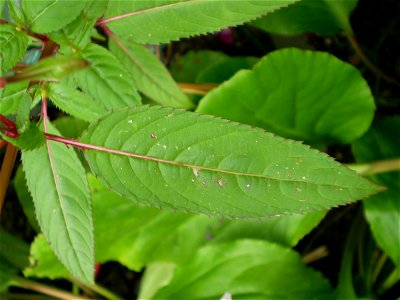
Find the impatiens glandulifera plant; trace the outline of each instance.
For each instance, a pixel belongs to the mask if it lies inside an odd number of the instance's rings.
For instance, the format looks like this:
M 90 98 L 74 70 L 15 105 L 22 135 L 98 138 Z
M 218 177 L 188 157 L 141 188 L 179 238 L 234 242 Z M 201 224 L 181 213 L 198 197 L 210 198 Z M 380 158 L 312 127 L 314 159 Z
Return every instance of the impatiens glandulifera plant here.
M 301 294 L 303 298 L 334 293 L 321 275 L 307 268 L 290 248 L 322 219 L 327 209 L 370 197 L 385 189 L 316 149 L 332 143 L 349 144 L 364 135 L 370 127 L 374 116 L 375 104 L 369 87 L 356 68 L 328 54 L 294 49 L 278 50 L 260 59 L 250 58 L 234 67 L 230 79 L 218 86 L 214 82 L 217 67 L 201 75 L 205 84 L 211 74 L 215 74 L 209 85 L 189 85 L 194 89 L 204 89 L 206 96 L 198 103 L 188 96 L 184 83 L 177 84 L 164 65 L 146 46 L 175 41 L 268 17 L 307 1 L 288 0 L 262 1 L 73 1 L 9 1 L 0 1 L 3 10 L 0 31 L 1 54 L 0 145 L 6 148 L 1 169 L 0 198 L 2 204 L 18 151 L 22 153 L 22 170 L 15 176 L 25 176 L 28 192 L 18 197 L 27 199 L 26 214 L 41 233 L 32 245 L 31 260 L 41 256 L 25 270 L 25 275 L 55 278 L 72 276 L 107 297 L 115 297 L 94 285 L 95 261 L 101 262 L 116 259 L 137 271 L 152 262 L 141 293 L 144 297 L 169 298 L 183 297 L 194 298 L 220 297 L 225 291 L 248 296 L 277 295 L 283 287 L 288 295 Z M 272 222 L 288 222 L 287 228 L 299 226 L 299 232 L 267 238 L 283 244 L 279 246 L 266 241 L 226 240 L 226 244 L 210 244 L 196 250 L 203 244 L 196 240 L 192 249 L 197 254 L 188 266 L 179 266 L 175 274 L 172 269 L 162 269 L 149 254 L 151 250 L 142 244 L 143 258 L 106 250 L 106 244 L 117 243 L 119 231 L 135 229 L 117 227 L 119 221 L 100 214 L 101 204 L 92 200 L 106 192 L 112 204 L 103 211 L 122 209 L 122 218 L 129 217 L 133 227 L 157 216 L 148 206 L 163 209 L 168 226 L 174 222 L 197 222 L 201 234 L 219 217 L 235 220 L 225 226 L 250 226 L 247 219 L 273 227 Z M 240 282 L 252 282 L 281 254 L 283 266 L 292 266 L 292 278 L 308 276 L 308 281 L 321 283 L 317 288 L 300 286 L 287 291 L 288 283 L 274 290 L 266 290 L 275 277 L 267 276 L 261 285 L 246 291 L 240 289 Z M 68 125 L 85 129 L 69 136 L 49 120 L 48 109 L 49 104 L 73 117 Z M 362 172 L 367 175 L 396 169 L 398 161 L 370 164 Z M 169 273 L 170 286 L 145 284 L 153 271 Z M 3 275 L 6 285 L 28 286 L 27 282 L 16 278 L 14 267 L 9 267 Z M 218 265 L 230 275 L 213 290 L 218 273 L 214 268 Z M 348 17 L 349 9 L 335 4 L 335 17 Z M 214 274 L 196 287 L 190 284 L 204 273 Z M 60 269 L 55 274 L 40 268 L 46 261 Z M 112 241 L 104 240 L 99 231 L 115 230 Z M 169 211 L 210 215 L 210 219 L 177 213 L 171 216 Z M 215 257 L 211 265 L 204 265 L 203 257 Z M 230 259 L 240 266 L 232 271 Z M 31 196 L 35 213 L 28 209 Z M 101 181 L 86 177 L 88 171 Z M 235 72 L 245 65 L 252 69 Z M 48 245 L 63 266 L 59 266 Z M 121 241 L 130 240 L 122 234 Z M 137 238 L 131 235 L 130 244 Z M 270 221 L 279 216 L 281 221 Z

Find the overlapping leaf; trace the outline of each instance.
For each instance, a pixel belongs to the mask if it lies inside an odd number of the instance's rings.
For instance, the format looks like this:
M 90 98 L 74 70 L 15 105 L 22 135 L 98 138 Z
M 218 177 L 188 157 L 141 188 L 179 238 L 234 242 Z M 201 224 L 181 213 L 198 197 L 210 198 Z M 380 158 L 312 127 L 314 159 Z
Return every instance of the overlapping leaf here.
M 209 93 L 201 100 L 197 112 L 212 114 L 236 121 L 264 128 L 280 135 L 291 138 L 304 140 L 308 143 L 316 144 L 337 142 L 347 143 L 359 137 L 366 132 L 370 125 L 374 114 L 375 106 L 369 87 L 357 69 L 326 53 L 304 51 L 292 48 L 276 51 L 266 56 L 256 65 L 252 71 L 241 71 L 235 74 L 231 79 Z
M 108 51 L 102 47 L 94 44 L 90 44 L 80 52 L 83 58 L 90 62 L 90 66 L 84 70 L 75 74 L 76 81 L 81 89 L 85 92 L 90 95 L 97 101 L 103 104 L 108 109 L 130 106 L 134 106 L 140 104 L 140 97 L 135 88 L 130 75 L 116 58 Z
M 74 1 L 72 6 L 71 1 L 65 0 L 34 0 L 36 1 L 23 0 L 22 5 L 24 14 L 32 31 L 39 33 L 46 33 L 57 30 L 63 27 L 74 20 L 80 13 L 86 4 L 85 1 Z
M 61 83 L 56 83 L 48 85 L 48 95 L 52 102 L 61 109 L 71 115 L 77 118 L 90 122 L 99 117 L 106 112 L 106 108 L 102 104 L 97 102 L 90 97 L 86 94 Z
M 350 170 L 341 166 L 327 156 L 298 143 L 284 140 L 260 129 L 256 129 L 212 117 L 168 108 L 151 107 L 139 107 L 119 111 L 108 115 L 91 125 L 81 139 L 83 142 L 115 150 L 115 154 L 94 150 L 87 150 L 85 155 L 94 174 L 98 175 L 107 185 L 119 193 L 137 202 L 160 207 L 212 214 L 235 218 L 258 218 L 279 214 L 296 213 L 321 209 L 343 204 L 366 197 L 371 194 L 377 192 L 379 188 Z
M 79 279 L 88 282 L 93 282 L 94 262 L 94 243 L 90 195 L 85 172 L 73 149 L 69 149 L 62 144 L 47 141 L 45 145 L 32 151 L 23 151 L 22 156 L 23 164 L 28 186 L 35 205 L 37 218 L 40 226 L 55 253 L 68 270 Z M 49 124 L 49 132 L 57 134 L 56 130 Z
M 0 113 L 4 115 L 16 113 L 20 102 L 22 98 L 26 98 L 30 96 L 25 92 L 29 82 L 19 82 L 12 84 L 8 84 L 3 88 L 0 89 Z
M 143 44 L 158 44 L 176 40 L 194 35 L 217 31 L 225 27 L 237 25 L 253 20 L 259 17 L 296 2 L 296 0 L 282 0 L 270 1 L 266 0 L 252 1 L 228 1 L 188 0 L 184 1 L 180 0 L 172 1 L 112 1 L 108 7 L 106 18 L 109 18 L 107 25 L 121 38 L 126 39 L 131 38 L 136 42 Z M 122 15 L 126 15 L 124 18 L 110 19 Z
M 14 25 L 8 24 L 0 24 L 0 67 L 2 72 L 7 71 L 17 64 L 22 58 L 25 52 L 28 45 L 28 37 L 26 33 L 22 31 L 16 29 Z
M 234 242 L 204 247 L 198 251 L 190 263 L 178 267 L 169 285 L 159 290 L 151 299 L 175 299 L 179 298 L 192 299 L 219 299 L 225 292 L 229 291 L 233 299 L 287 299 L 295 295 L 296 299 L 322 299 L 332 295 L 332 290 L 327 281 L 320 274 L 305 266 L 298 255 L 290 249 L 269 242 L 261 241 L 242 240 Z
M 350 34 L 352 31 L 349 19 L 351 12 L 357 4 L 357 0 L 338 1 L 326 0 L 302 0 L 286 8 L 280 10 L 275 13 L 270 14 L 251 23 L 252 25 L 270 32 L 281 34 L 298 34 L 306 32 L 312 32 L 324 35 L 331 35 L 344 31 Z
M 128 41 L 123 44 L 119 41 L 110 40 L 110 50 L 124 65 L 130 73 L 138 89 L 147 96 L 156 102 L 165 106 L 180 107 L 184 107 L 189 108 L 193 106 L 185 94 L 180 89 L 170 75 L 168 71 L 160 61 L 145 46 Z

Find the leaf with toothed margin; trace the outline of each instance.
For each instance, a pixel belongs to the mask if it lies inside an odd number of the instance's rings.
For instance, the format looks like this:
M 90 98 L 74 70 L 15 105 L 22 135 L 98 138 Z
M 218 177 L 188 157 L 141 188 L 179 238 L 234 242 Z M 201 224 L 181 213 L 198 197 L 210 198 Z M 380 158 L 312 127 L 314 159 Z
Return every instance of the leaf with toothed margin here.
M 7 71 L 13 67 L 22 59 L 28 45 L 29 39 L 27 34 L 23 31 L 16 29 L 14 25 L 8 24 L 0 24 L 0 48 L 1 52 L 0 57 L 0 68 L 2 72 Z
M 94 44 L 90 44 L 80 52 L 81 57 L 88 61 L 91 65 L 84 70 L 75 74 L 74 77 L 82 90 L 104 105 L 108 109 L 113 109 L 122 107 L 139 105 L 141 103 L 139 95 L 134 87 L 134 83 L 130 75 L 125 69 L 123 65 L 106 49 L 100 46 Z
M 89 283 L 93 283 L 94 271 L 94 244 L 90 194 L 85 172 L 74 150 L 67 148 L 64 144 L 48 141 L 45 145 L 35 150 L 22 152 L 23 167 L 27 180 L 27 184 L 33 199 L 35 206 L 37 220 L 52 249 L 63 264 L 77 279 Z M 48 122 L 49 133 L 58 134 L 57 130 Z
M 342 166 L 326 155 L 297 142 L 285 140 L 261 129 L 253 128 L 206 115 L 202 115 L 177 109 L 141 106 L 142 107 L 124 109 L 104 116 L 92 124 L 83 135 L 81 142 L 98 146 L 96 150 L 86 150 L 85 155 L 92 172 L 113 190 L 135 201 L 159 207 L 217 215 L 233 218 L 259 218 L 279 214 L 296 213 L 323 209 L 351 202 L 378 192 L 380 188 L 352 171 Z
M 80 13 L 86 5 L 85 1 L 75 1 L 72 3 L 68 0 L 40 0 L 30 1 L 22 1 L 23 12 L 32 31 L 38 33 L 46 33 L 57 30 L 65 26 L 77 18 Z
M 30 150 L 35 149 L 42 146 L 45 142 L 45 138 L 43 132 L 39 130 L 37 126 L 33 123 L 29 123 L 24 131 L 19 136 L 15 138 L 11 138 L 4 134 L 0 132 L 0 136 L 5 140 L 12 144 L 16 147 L 22 150 Z
M 116 35 L 122 39 L 132 38 L 135 42 L 143 44 L 155 44 L 164 43 L 200 34 L 218 31 L 229 26 L 239 25 L 257 18 L 298 1 L 299 0 L 261 0 L 253 1 L 235 0 L 231 1 L 221 0 L 205 0 L 167 1 L 110 1 L 104 21 Z M 119 18 L 117 17 L 124 15 L 126 17 Z

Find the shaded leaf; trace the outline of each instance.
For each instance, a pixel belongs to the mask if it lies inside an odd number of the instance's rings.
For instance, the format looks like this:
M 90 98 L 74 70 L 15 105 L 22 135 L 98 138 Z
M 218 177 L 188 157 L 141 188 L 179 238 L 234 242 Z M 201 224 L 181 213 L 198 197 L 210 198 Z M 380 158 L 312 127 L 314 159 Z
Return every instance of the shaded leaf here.
M 69 149 L 63 144 L 47 141 L 45 145 L 35 150 L 22 152 L 22 159 L 28 187 L 30 191 L 35 205 L 38 222 L 52 249 L 60 260 L 76 278 L 86 282 L 93 282 L 94 262 L 93 227 L 92 223 L 90 195 L 85 172 L 73 149 Z M 57 134 L 58 132 L 48 123 L 50 133 Z
M 81 51 L 81 56 L 85 59 L 90 62 L 90 66 L 86 69 L 74 75 L 80 88 L 86 93 L 90 95 L 98 102 L 103 104 L 108 109 L 130 106 L 140 105 L 140 97 L 135 88 L 130 75 L 121 64 L 109 51 L 102 47 L 94 44 L 89 44 L 86 48 Z
M 107 186 L 136 202 L 154 206 L 236 218 L 257 218 L 280 214 L 296 213 L 322 209 L 343 204 L 366 197 L 381 189 L 348 169 L 343 167 L 328 156 L 299 143 L 288 141 L 261 130 L 205 115 L 201 115 L 174 109 L 142 106 L 137 108 L 126 109 L 106 115 L 90 126 L 81 139 L 82 142 L 115 150 L 118 155 L 101 151 L 87 150 L 85 154 L 92 172 L 100 177 Z
M 349 20 L 350 13 L 355 7 L 358 1 L 356 0 L 339 1 L 325 0 L 302 0 L 288 7 L 268 15 L 253 22 L 250 24 L 266 31 L 281 34 L 298 34 L 306 32 L 312 32 L 323 35 L 333 35 L 344 31 L 348 33 L 352 32 L 351 26 Z
M 58 118 L 57 119 L 53 121 L 53 125 L 58 129 L 62 136 L 69 138 L 76 138 L 81 135 L 82 132 L 87 128 L 89 124 L 86 122 L 72 117 L 66 116 Z
M 138 89 L 147 96 L 158 103 L 166 106 L 181 107 L 185 107 L 189 108 L 194 106 L 176 84 L 164 66 L 145 46 L 129 41 L 123 44 L 118 40 L 116 41 L 110 40 L 110 51 L 117 57 L 130 73 Z
M 4 115 L 12 114 L 16 113 L 20 102 L 22 98 L 29 97 L 25 89 L 28 87 L 28 82 L 19 82 L 12 84 L 8 84 L 3 88 L 0 89 L 0 113 Z
M 38 128 L 34 123 L 29 123 L 26 128 L 19 136 L 15 138 L 11 138 L 0 132 L 1 137 L 5 140 L 12 144 L 16 147 L 22 150 L 30 150 L 35 149 L 42 146 L 45 142 L 45 138 L 43 132 L 40 130 Z
M 92 99 L 91 97 L 84 93 L 76 89 L 70 87 L 61 83 L 56 83 L 48 85 L 48 95 L 52 102 L 58 107 L 69 114 L 77 118 L 90 122 L 99 117 L 107 111 L 105 107 L 101 104 Z
M 227 290 L 231 293 L 233 299 L 288 299 L 296 295 L 296 299 L 320 299 L 332 295 L 332 290 L 327 280 L 323 278 L 321 274 L 305 266 L 301 260 L 300 256 L 291 249 L 263 241 L 242 240 L 235 242 L 204 247 L 197 252 L 193 260 L 189 263 L 178 267 L 170 284 L 160 290 L 154 295 L 153 299 L 175 299 L 179 298 L 194 299 L 219 299 Z
M 0 67 L 2 72 L 7 71 L 16 65 L 23 57 L 27 48 L 29 39 L 26 33 L 22 31 L 17 29 L 14 25 L 8 24 L 0 24 Z
M 107 24 L 115 34 L 122 38 L 126 39 L 130 38 L 138 43 L 145 44 L 156 44 L 168 42 L 195 35 L 218 31 L 226 27 L 242 24 L 295 2 L 297 0 L 255 1 L 212 1 L 196 0 L 178 1 L 133 1 L 129 2 L 123 1 L 111 1 L 107 11 L 106 17 L 111 18 L 126 14 L 130 14 L 130 16 L 114 20 L 109 19 Z
M 67 0 L 34 0 L 36 1 L 22 0 L 22 6 L 24 14 L 32 31 L 38 33 L 46 33 L 57 30 L 65 26 L 77 17 L 85 6 L 85 1 L 74 1 L 72 6 L 71 1 Z
M 382 184 L 387 186 L 388 190 L 363 202 L 366 218 L 371 228 L 371 230 L 378 244 L 388 255 L 399 269 L 400 265 L 400 229 L 399 225 L 400 215 L 400 172 L 396 171 L 372 176 L 373 179 Z M 356 158 L 357 162 L 363 163 L 392 158 L 399 158 L 400 154 L 398 130 L 400 127 L 400 117 L 388 117 L 373 125 L 372 127 L 363 137 L 352 144 L 352 150 Z
M 20 270 L 24 268 L 28 265 L 29 245 L 15 236 L 7 232 L 0 228 L 0 259 L 2 262 L 2 264 L 8 264 L 11 269 Z
M 280 135 L 291 138 L 304 140 L 308 143 L 316 144 L 337 142 L 342 143 L 347 143 L 359 137 L 366 132 L 372 121 L 375 108 L 374 100 L 368 85 L 357 69 L 326 53 L 299 50 L 294 48 L 275 51 L 265 57 L 250 71 L 245 70 L 237 73 L 229 80 L 206 95 L 199 104 L 197 112 L 212 114 L 236 121 L 264 128 Z

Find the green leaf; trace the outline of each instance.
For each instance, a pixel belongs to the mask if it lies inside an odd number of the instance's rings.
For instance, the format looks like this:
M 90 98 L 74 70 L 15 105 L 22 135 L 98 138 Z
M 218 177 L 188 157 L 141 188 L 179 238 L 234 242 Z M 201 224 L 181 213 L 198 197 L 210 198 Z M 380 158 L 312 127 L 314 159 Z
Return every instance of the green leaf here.
M 0 260 L 4 263 L 8 264 L 12 268 L 16 268 L 18 271 L 24 268 L 28 265 L 29 245 L 15 236 L 7 232 L 0 228 Z
M 0 67 L 2 72 L 7 71 L 16 65 L 23 57 L 26 51 L 28 44 L 29 39 L 26 33 L 17 29 L 14 25 L 8 24 L 0 24 Z
M 190 51 L 183 56 L 177 59 L 177 61 L 173 62 L 170 71 L 175 80 L 181 82 L 190 82 L 195 83 L 196 79 L 200 72 L 207 68 L 224 61 L 230 58 L 225 53 L 207 50 L 202 51 Z
M 17 111 L 16 123 L 18 132 L 21 133 L 23 132 L 29 127 L 30 123 L 30 111 L 32 103 L 32 99 L 30 98 L 28 94 L 24 94 L 25 96 L 20 99 Z
M 102 1 L 94 0 L 81 1 L 85 3 L 85 7 L 81 13 L 76 19 L 66 26 L 57 31 L 50 33 L 50 38 L 62 47 L 62 51 L 66 51 L 64 46 L 81 49 L 90 43 L 90 36 L 97 19 L 103 15 L 109 1 L 100 0 Z
M 83 131 L 87 128 L 89 124 L 87 122 L 67 116 L 64 116 L 53 121 L 53 125 L 58 129 L 62 136 L 69 138 L 76 138 L 81 135 Z
M 19 82 L 12 84 L 8 84 L 3 88 L 0 89 L 0 114 L 7 115 L 16 113 L 20 102 L 22 98 L 30 97 L 26 92 L 29 82 Z
M 105 184 L 119 193 L 134 201 L 160 207 L 224 216 L 234 218 L 257 218 L 280 214 L 297 213 L 322 209 L 343 204 L 366 197 L 381 189 L 348 169 L 343 167 L 328 156 L 299 143 L 282 139 L 262 130 L 205 115 L 201 115 L 177 109 L 141 106 L 112 113 L 101 118 L 90 126 L 81 139 L 82 142 L 103 147 L 105 151 L 115 150 L 114 154 L 95 150 L 87 150 L 85 154 L 92 172 L 100 177 Z
M 69 114 L 77 118 L 90 122 L 99 117 L 107 111 L 105 107 L 100 103 L 97 102 L 90 97 L 86 94 L 68 86 L 61 83 L 56 83 L 48 85 L 48 95 L 52 102 L 58 107 Z
M 24 16 L 21 9 L 21 2 L 18 0 L 8 0 L 7 3 L 7 7 L 8 5 L 9 12 L 12 18 L 16 23 L 23 24 L 24 22 L 25 17 Z
M 1 137 L 5 140 L 12 144 L 16 147 L 22 150 L 30 150 L 35 149 L 42 146 L 45 142 L 45 138 L 43 132 L 39 130 L 37 126 L 33 123 L 29 123 L 26 128 L 19 136 L 15 138 L 11 138 L 0 132 Z
M 300 215 L 284 216 L 276 217 L 256 222 L 252 222 L 239 220 L 227 222 L 221 225 L 220 229 L 212 234 L 216 236 L 211 241 L 212 243 L 216 243 L 232 241 L 238 239 L 244 238 L 261 239 L 281 244 L 282 245 L 290 247 L 294 247 L 299 241 L 315 227 L 316 227 L 326 214 L 326 211 L 318 211 Z
M 176 1 L 111 1 L 106 15 L 107 19 L 105 21 L 112 31 L 121 38 L 127 39 L 130 38 L 138 43 L 145 44 L 155 44 L 164 43 L 177 40 L 181 38 L 218 31 L 226 27 L 242 24 L 272 12 L 280 8 L 296 2 L 296 0 L 256 1 L 212 1 L 196 0 Z M 122 18 L 117 17 L 122 15 L 126 15 Z
M 81 51 L 81 56 L 90 62 L 90 67 L 74 75 L 80 88 L 86 93 L 92 96 L 97 101 L 102 104 L 108 109 L 130 106 L 140 105 L 140 97 L 135 88 L 130 75 L 121 64 L 109 51 L 102 47 L 94 44 L 91 44 Z
M 17 170 L 13 179 L 13 186 L 23 210 L 30 224 L 36 232 L 40 232 L 39 224 L 36 219 L 35 212 L 34 204 L 27 187 L 24 173 L 21 164 Z
M 347 143 L 359 137 L 366 132 L 372 121 L 375 108 L 374 100 L 367 84 L 357 69 L 326 53 L 305 51 L 292 48 L 276 51 L 266 56 L 256 65 L 252 71 L 245 70 L 237 73 L 229 80 L 207 94 L 201 101 L 197 110 L 198 112 L 216 115 L 239 122 L 261 127 L 286 137 L 305 140 L 307 143 L 318 144 L 338 142 Z
M 253 25 L 266 31 L 281 34 L 287 34 L 292 35 L 307 32 L 312 32 L 323 35 L 333 35 L 344 31 L 348 33 L 352 32 L 351 26 L 349 20 L 350 14 L 357 4 L 357 0 L 338 1 L 326 0 L 304 0 L 266 16 L 251 23 Z
M 145 46 L 129 41 L 122 44 L 119 40 L 115 40 L 110 39 L 110 50 L 121 62 L 127 69 L 130 73 L 136 85 L 140 91 L 153 100 L 158 103 L 166 106 L 179 107 L 184 107 L 189 108 L 194 106 L 176 84 L 167 70 L 164 66 Z
M 31 151 L 22 151 L 22 159 L 28 187 L 30 191 L 35 205 L 37 218 L 41 228 L 52 249 L 63 264 L 75 277 L 85 282 L 93 283 L 94 261 L 94 244 L 90 197 L 89 189 L 85 172 L 78 158 L 73 150 L 60 143 L 49 141 L 42 147 Z M 59 133 L 48 123 L 50 133 Z
M 24 14 L 32 31 L 38 33 L 46 33 L 57 30 L 65 26 L 76 18 L 77 18 L 80 13 L 86 5 L 85 1 L 74 1 L 72 6 L 70 0 L 37 0 L 33 1 L 29 0 L 22 0 L 22 6 Z
M 301 260 L 300 256 L 291 249 L 263 241 L 242 240 L 235 242 L 204 247 L 198 251 L 191 262 L 178 267 L 170 284 L 156 293 L 152 299 L 175 299 L 179 298 L 192 299 L 219 299 L 225 292 L 229 291 L 234 299 L 288 299 L 296 295 L 296 299 L 322 299 L 332 295 L 332 290 L 327 280 L 317 272 L 305 266 Z
M 39 234 L 32 243 L 30 251 L 30 265 L 24 269 L 24 275 L 28 277 L 32 276 L 40 278 L 47 278 L 54 279 L 65 278 L 69 276 L 69 272 L 64 266 L 59 263 L 59 261 L 49 246 L 44 235 L 43 234 Z
M 58 56 L 47 58 L 42 60 L 36 64 L 27 68 L 13 76 L 6 79 L 9 82 L 40 80 L 55 81 L 69 74 L 85 68 L 88 66 L 87 61 L 73 57 L 63 56 Z
M 366 218 L 371 228 L 371 230 L 378 244 L 388 255 L 399 269 L 400 265 L 400 229 L 399 225 L 400 215 L 400 171 L 374 175 L 372 178 L 378 182 L 387 186 L 388 190 L 363 202 Z M 360 139 L 352 144 L 352 149 L 357 161 L 361 163 L 370 162 L 385 159 L 396 158 L 400 158 L 400 149 L 398 143 L 398 128 L 400 128 L 400 117 L 389 117 L 377 123 Z

